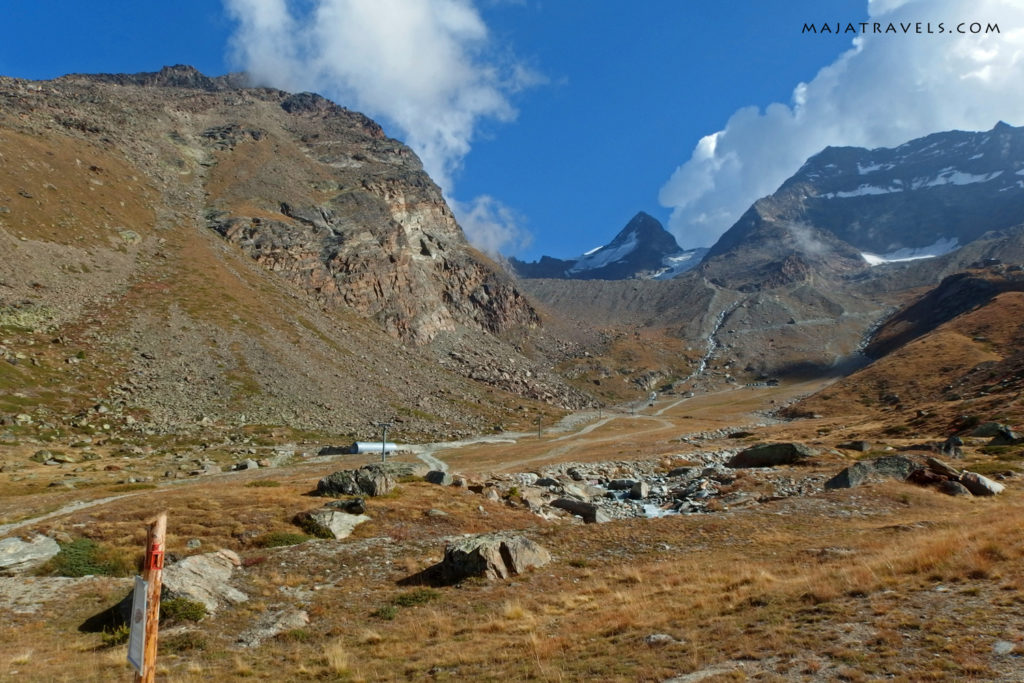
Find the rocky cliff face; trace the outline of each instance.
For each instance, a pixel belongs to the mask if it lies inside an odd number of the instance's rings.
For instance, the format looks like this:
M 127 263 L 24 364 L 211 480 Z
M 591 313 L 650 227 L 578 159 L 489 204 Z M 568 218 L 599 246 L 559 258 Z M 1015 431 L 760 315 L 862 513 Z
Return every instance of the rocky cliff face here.
M 492 333 L 538 322 L 536 315 L 508 278 L 469 247 L 448 206 L 411 151 L 397 141 L 385 137 L 377 125 L 310 93 L 290 96 L 279 93 L 269 97 L 281 112 L 265 122 L 267 130 L 246 130 L 235 120 L 198 132 L 198 139 L 212 160 L 210 183 L 218 188 L 207 210 L 208 225 L 268 269 L 295 283 L 325 306 L 344 306 L 375 319 L 392 335 L 421 344 L 466 324 Z M 302 155 L 284 168 L 275 149 L 285 144 L 296 144 Z

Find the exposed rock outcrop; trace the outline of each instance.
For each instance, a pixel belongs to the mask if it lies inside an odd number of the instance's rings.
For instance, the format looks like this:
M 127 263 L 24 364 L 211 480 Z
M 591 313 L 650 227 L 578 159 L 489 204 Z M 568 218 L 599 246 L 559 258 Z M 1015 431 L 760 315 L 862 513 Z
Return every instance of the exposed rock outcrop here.
M 503 579 L 524 573 L 528 569 L 543 566 L 551 561 L 551 555 L 545 548 L 523 536 L 505 532 L 499 532 L 468 537 L 449 544 L 446 548 L 441 570 L 442 574 L 447 580 L 454 581 L 475 576 L 481 576 L 492 579 Z
M 815 452 L 803 444 L 797 443 L 776 443 L 774 444 L 762 444 L 748 448 L 738 453 L 726 464 L 730 467 L 736 468 L 769 467 L 796 463 L 814 456 Z

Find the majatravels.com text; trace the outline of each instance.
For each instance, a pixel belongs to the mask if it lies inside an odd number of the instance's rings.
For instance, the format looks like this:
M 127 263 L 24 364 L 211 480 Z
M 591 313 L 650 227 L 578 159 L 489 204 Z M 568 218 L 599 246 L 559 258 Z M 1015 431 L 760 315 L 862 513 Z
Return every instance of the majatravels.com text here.
M 966 22 L 953 23 L 937 22 L 892 22 L 888 23 L 874 22 L 837 22 L 833 23 L 803 23 L 802 33 L 827 34 L 946 34 L 954 35 L 959 34 L 984 34 L 1001 33 L 998 23 Z

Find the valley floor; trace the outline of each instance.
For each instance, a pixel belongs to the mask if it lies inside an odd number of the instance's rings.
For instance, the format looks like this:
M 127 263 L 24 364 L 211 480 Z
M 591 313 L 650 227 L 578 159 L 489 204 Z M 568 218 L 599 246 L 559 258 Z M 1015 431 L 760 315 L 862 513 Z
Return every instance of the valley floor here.
M 806 465 L 741 472 L 734 487 L 756 494 L 753 504 L 701 514 L 619 519 L 601 525 L 542 519 L 511 497 L 495 499 L 463 489 L 406 480 L 394 493 L 366 500 L 369 522 L 341 541 L 311 540 L 279 549 L 266 542 L 269 535 L 296 531 L 291 519 L 321 502 L 308 496 L 322 475 L 375 460 L 364 456 L 298 457 L 278 467 L 181 479 L 136 490 L 111 485 L 26 492 L 0 500 L 0 519 L 9 534 L 37 531 L 65 538 L 87 537 L 125 555 L 141 551 L 145 519 L 158 509 L 169 511 L 168 553 L 176 558 L 229 547 L 243 559 L 230 582 L 249 598 L 196 622 L 169 623 L 161 633 L 160 680 L 612 680 L 633 681 L 847 680 L 1022 680 L 1024 671 L 1024 496 L 1016 478 L 998 498 L 954 498 L 901 482 L 880 482 L 849 490 L 823 492 L 819 483 L 853 461 L 834 446 L 874 428 L 872 418 L 854 416 L 781 421 L 767 412 L 817 388 L 816 382 L 772 388 L 737 388 L 689 398 L 664 396 L 653 406 L 627 406 L 615 412 L 579 416 L 560 427 L 541 425 L 542 434 L 501 435 L 490 442 L 430 447 L 426 452 L 474 481 L 566 462 L 628 467 L 640 460 L 662 469 L 759 442 L 800 440 L 823 453 Z M 74 578 L 0 577 L 0 680 L 110 680 L 128 676 L 123 646 L 105 647 L 103 634 L 79 631 L 85 621 L 120 600 L 131 580 L 105 576 Z M 506 581 L 468 580 L 449 586 L 417 583 L 423 571 L 440 561 L 446 541 L 467 533 L 515 529 L 551 551 L 553 562 Z M 75 466 L 37 466 L 35 477 L 58 481 Z M 253 646 L 253 629 L 279 622 L 291 624 Z M 10 472 L 0 472 L 0 485 L 20 491 Z M 967 463 L 986 458 L 968 443 Z M 147 472 L 143 458 L 132 461 L 137 475 Z M 78 501 L 93 501 L 77 510 L 64 508 Z M 16 454 L 5 447 L 5 465 Z

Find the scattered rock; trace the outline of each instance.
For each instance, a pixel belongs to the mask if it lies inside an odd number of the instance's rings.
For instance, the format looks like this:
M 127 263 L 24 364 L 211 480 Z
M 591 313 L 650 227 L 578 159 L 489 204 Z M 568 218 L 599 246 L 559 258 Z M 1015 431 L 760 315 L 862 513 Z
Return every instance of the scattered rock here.
M 549 503 L 553 507 L 562 509 L 581 517 L 585 523 L 601 523 L 606 522 L 610 519 L 604 511 L 595 504 L 570 498 L 560 498 Z
M 1021 442 L 1024 438 L 1019 434 L 1008 427 L 1004 426 L 1000 426 L 995 436 L 987 445 L 992 446 L 1014 445 Z
M 825 483 L 825 489 L 853 488 L 859 486 L 875 477 L 893 478 L 902 481 L 906 480 L 919 466 L 916 462 L 904 456 L 893 455 L 895 456 L 882 456 L 878 458 L 858 462 L 846 468 Z
M 962 447 L 963 443 L 962 439 L 958 436 L 952 435 L 942 445 L 940 448 L 940 452 L 947 457 L 959 458 L 963 457 Z
M 955 468 L 933 457 L 926 458 L 926 463 L 929 469 L 938 474 L 949 477 L 953 479 L 958 479 L 962 473 Z
M 356 526 L 370 520 L 369 516 L 362 514 L 352 514 L 329 506 L 296 515 L 294 522 L 309 533 L 320 538 L 332 538 L 339 540 L 346 538 L 351 535 Z
M 448 486 L 452 484 L 452 476 L 448 472 L 437 470 L 429 471 L 424 478 L 428 483 L 444 486 Z
M 851 450 L 861 452 L 867 452 L 871 450 L 871 443 L 865 440 L 856 440 L 838 444 L 837 448 L 845 450 Z
M 973 494 L 962 484 L 958 481 L 952 480 L 945 480 L 939 483 L 938 488 L 939 491 L 945 494 L 953 496 L 969 496 Z
M 162 575 L 163 588 L 162 599 L 170 599 L 179 597 L 203 603 L 211 615 L 223 604 L 240 604 L 248 599 L 246 595 L 229 585 L 229 581 L 235 568 L 241 565 L 240 557 L 232 551 L 223 549 L 216 552 L 188 557 L 165 568 Z
M 796 463 L 812 457 L 817 453 L 801 443 L 785 443 L 763 444 L 748 448 L 738 453 L 727 463 L 727 467 L 738 468 L 767 467 Z
M 241 634 L 236 642 L 243 647 L 256 647 L 265 641 L 282 633 L 299 629 L 306 627 L 310 620 L 307 612 L 303 610 L 285 610 L 263 614 L 257 621 L 255 626 Z
M 965 471 L 960 478 L 960 483 L 968 489 L 974 496 L 992 496 L 1001 493 L 1005 488 L 1005 486 L 979 474 Z
M 1000 423 L 991 421 L 987 422 L 981 423 L 970 432 L 970 436 L 975 437 L 991 438 L 998 436 L 1003 430 L 1009 430 L 1009 427 Z
M 365 500 L 360 497 L 349 500 L 341 501 L 331 501 L 325 507 L 341 510 L 349 514 L 356 515 L 363 515 L 366 511 Z
M 39 463 L 43 463 L 53 458 L 53 454 L 51 451 L 43 449 L 35 452 L 28 460 Z
M 17 537 L 11 537 L 0 540 L 0 575 L 9 574 L 21 574 L 42 564 L 59 553 L 60 548 L 57 542 L 51 538 L 37 534 L 27 541 Z
M 378 496 L 387 494 L 396 486 L 395 480 L 381 465 L 367 465 L 357 470 L 345 470 L 333 473 L 323 478 L 318 483 L 316 492 L 320 495 L 361 495 Z
M 650 634 L 644 638 L 644 643 L 651 647 L 660 647 L 675 644 L 682 642 L 672 636 L 664 633 L 658 633 L 656 634 Z
M 629 498 L 635 500 L 640 500 L 648 498 L 650 495 L 650 484 L 644 481 L 640 481 L 633 484 L 629 491 Z
M 545 548 L 523 536 L 502 532 L 466 537 L 449 544 L 446 548 L 441 570 L 446 579 L 456 581 L 475 576 L 481 576 L 492 579 L 502 579 L 521 574 L 531 567 L 541 567 L 551 562 L 551 555 Z

